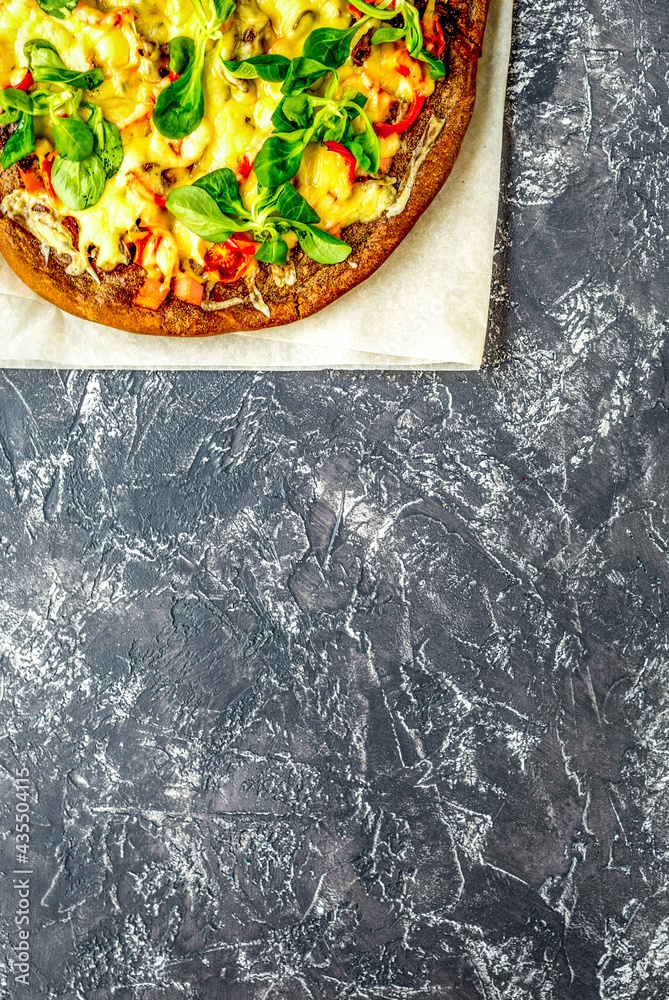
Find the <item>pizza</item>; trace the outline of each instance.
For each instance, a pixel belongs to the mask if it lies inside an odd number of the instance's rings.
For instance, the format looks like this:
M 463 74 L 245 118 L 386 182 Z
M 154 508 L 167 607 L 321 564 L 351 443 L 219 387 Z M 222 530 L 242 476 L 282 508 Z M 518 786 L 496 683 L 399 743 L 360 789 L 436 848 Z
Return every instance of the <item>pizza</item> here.
M 186 336 L 249 330 L 295 321 L 324 307 L 369 276 L 397 246 L 444 183 L 456 159 L 472 113 L 488 0 L 136 0 L 128 5 L 113 0 L 0 0 L 0 251 L 17 275 L 41 296 L 74 315 L 134 332 Z

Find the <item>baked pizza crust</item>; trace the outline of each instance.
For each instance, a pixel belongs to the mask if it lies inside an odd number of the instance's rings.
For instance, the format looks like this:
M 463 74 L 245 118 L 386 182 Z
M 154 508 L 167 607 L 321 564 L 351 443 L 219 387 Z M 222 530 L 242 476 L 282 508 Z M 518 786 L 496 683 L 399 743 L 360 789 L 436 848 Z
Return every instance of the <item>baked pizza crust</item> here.
M 433 94 L 428 98 L 415 125 L 409 130 L 393 163 L 393 174 L 398 180 L 399 202 L 407 201 L 401 212 L 397 202 L 375 222 L 353 224 L 342 231 L 342 236 L 353 248 L 349 259 L 336 265 L 318 265 L 296 248 L 289 256 L 288 271 L 261 265 L 254 279 L 241 279 L 234 285 L 218 283 L 204 309 L 170 297 L 155 312 L 135 305 L 134 300 L 145 279 L 146 273 L 138 264 L 120 265 L 111 272 L 98 271 L 99 284 L 86 272 L 78 276 L 65 273 L 71 258 L 50 251 L 47 260 L 39 241 L 16 221 L 0 215 L 0 251 L 17 276 L 40 296 L 75 316 L 135 333 L 176 336 L 207 336 L 245 330 L 256 330 L 290 323 L 319 311 L 371 275 L 397 247 L 440 190 L 453 168 L 472 114 L 476 90 L 476 75 L 490 0 L 451 0 L 451 6 L 461 11 L 460 29 L 450 40 L 447 79 L 438 82 Z M 21 186 L 19 169 L 15 167 L 0 172 L 0 200 Z M 0 128 L 0 148 L 9 133 Z

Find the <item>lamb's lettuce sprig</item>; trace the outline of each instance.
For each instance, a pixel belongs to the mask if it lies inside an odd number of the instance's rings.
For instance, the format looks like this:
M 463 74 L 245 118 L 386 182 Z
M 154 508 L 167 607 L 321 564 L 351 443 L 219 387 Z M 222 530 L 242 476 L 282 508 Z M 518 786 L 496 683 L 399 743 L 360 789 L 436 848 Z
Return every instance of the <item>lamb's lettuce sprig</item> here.
M 283 95 L 294 95 L 316 85 L 330 72 L 334 73 L 348 60 L 352 41 L 361 26 L 359 22 L 346 29 L 324 28 L 315 29 L 306 38 L 301 55 L 292 59 L 276 54 L 265 54 L 236 61 L 222 59 L 223 65 L 230 74 L 238 78 L 249 79 L 259 78 L 271 82 L 282 82 L 281 91 Z
M 271 82 L 283 81 L 282 93 L 286 95 L 298 93 L 318 84 L 326 73 L 337 71 L 348 59 L 355 36 L 368 21 L 392 21 L 400 15 L 404 23 L 399 27 L 385 25 L 377 29 L 372 37 L 372 45 L 404 38 L 410 55 L 429 64 L 432 79 L 444 78 L 445 65 L 425 49 L 419 13 L 410 0 L 396 0 L 391 10 L 392 0 L 381 0 L 377 6 L 361 0 L 350 0 L 353 5 L 364 15 L 347 29 L 317 28 L 306 37 L 301 55 L 291 60 L 278 54 L 265 54 L 237 61 L 222 60 L 224 67 L 234 76 L 245 79 L 259 78 Z
M 44 12 L 53 17 L 61 20 L 67 18 L 77 5 L 78 0 L 37 0 L 39 6 Z
M 284 97 L 271 117 L 275 130 L 264 143 L 254 161 L 254 171 L 259 183 L 268 188 L 277 187 L 292 179 L 298 171 L 307 145 L 312 142 L 336 142 L 346 147 L 355 157 L 362 170 L 373 174 L 378 171 L 380 160 L 380 144 L 364 106 L 367 100 L 364 94 L 347 91 L 340 100 L 328 95 L 331 87 L 323 97 L 305 92 Z M 356 134 L 353 130 L 353 122 L 359 118 L 364 128 Z
M 271 189 L 259 186 L 257 196 L 249 210 L 244 206 L 235 174 L 228 168 L 222 168 L 204 176 L 191 185 L 175 188 L 167 197 L 166 206 L 179 222 L 195 234 L 212 243 L 224 243 L 238 231 L 250 232 L 260 245 L 254 255 L 259 261 L 274 264 L 286 264 L 288 246 L 283 237 L 288 232 L 294 232 L 304 253 L 318 263 L 333 264 L 345 260 L 351 252 L 350 245 L 316 226 L 320 217 L 289 182 Z
M 232 76 L 242 79 L 254 79 L 259 78 L 271 82 L 280 82 L 285 80 L 290 66 L 291 60 L 285 56 L 267 53 L 237 61 L 221 59 L 226 69 Z
M 31 69 L 33 78 L 36 83 L 45 82 L 62 84 L 69 87 L 90 90 L 96 89 L 102 84 L 104 79 L 102 71 L 98 67 L 83 71 L 70 70 L 66 68 L 54 46 L 49 42 L 43 39 L 31 39 L 24 44 L 24 54 Z
M 255 158 L 254 169 L 259 184 L 269 189 L 278 187 L 293 178 L 299 169 L 307 145 L 312 142 L 335 141 L 345 146 L 355 157 L 362 170 L 372 173 L 378 172 L 380 157 L 379 140 L 365 111 L 366 97 L 351 90 L 338 99 L 335 95 L 339 85 L 338 70 L 348 59 L 353 38 L 360 28 L 358 23 L 347 29 L 322 28 L 312 31 L 306 39 L 301 56 L 290 60 L 277 56 L 258 56 L 239 62 L 223 61 L 229 72 L 247 79 L 256 76 L 266 80 L 282 79 L 282 99 L 272 115 L 274 129 Z M 310 88 L 321 84 L 327 76 L 328 81 L 322 94 L 313 93 Z M 354 134 L 353 123 L 358 118 L 364 127 Z
M 6 123 L 8 117 L 10 122 L 18 122 L 15 130 L 5 143 L 0 156 L 0 168 L 7 169 L 29 154 L 33 152 L 35 144 L 35 133 L 33 119 L 31 115 L 25 112 L 19 111 L 12 117 L 10 112 L 5 111 L 0 117 L 0 123 Z
M 162 135 L 171 140 L 177 140 L 185 138 L 198 128 L 204 116 L 204 96 L 202 80 L 207 43 L 211 40 L 216 41 L 222 37 L 221 28 L 235 9 L 235 0 L 191 0 L 198 22 L 198 28 L 194 39 L 189 39 L 185 36 L 179 36 L 170 42 L 170 69 L 179 75 L 158 95 L 152 116 L 155 127 Z
M 0 166 L 5 170 L 35 150 L 34 116 L 49 116 L 57 154 L 51 168 L 51 181 L 55 192 L 68 208 L 81 211 L 97 203 L 104 191 L 106 180 L 117 172 L 123 159 L 123 150 L 120 133 L 116 125 L 106 120 L 98 106 L 83 100 L 83 90 L 97 89 L 103 81 L 102 72 L 96 68 L 85 71 L 74 71 L 66 68 L 54 46 L 41 38 L 25 42 L 24 51 L 34 81 L 62 85 L 60 90 L 35 89 L 30 93 L 17 88 L 8 88 L 0 92 L 1 105 L 0 124 L 17 123 L 17 127 L 5 144 L 0 157 Z

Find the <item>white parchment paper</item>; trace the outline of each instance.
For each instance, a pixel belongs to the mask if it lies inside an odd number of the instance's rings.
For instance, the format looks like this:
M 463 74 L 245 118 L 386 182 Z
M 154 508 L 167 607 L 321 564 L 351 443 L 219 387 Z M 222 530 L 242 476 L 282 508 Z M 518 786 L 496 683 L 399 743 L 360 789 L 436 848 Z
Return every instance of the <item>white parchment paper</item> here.
M 319 313 L 293 324 L 258 333 L 238 333 L 192 340 L 134 335 L 75 318 L 40 299 L 13 274 L 0 255 L 0 367 L 178 369 L 256 369 L 260 370 L 342 368 L 401 369 L 474 369 L 480 366 L 486 334 L 499 187 L 504 105 L 511 37 L 512 0 L 492 0 L 477 81 L 477 97 L 473 117 L 452 173 L 439 195 L 391 257 L 370 278 Z

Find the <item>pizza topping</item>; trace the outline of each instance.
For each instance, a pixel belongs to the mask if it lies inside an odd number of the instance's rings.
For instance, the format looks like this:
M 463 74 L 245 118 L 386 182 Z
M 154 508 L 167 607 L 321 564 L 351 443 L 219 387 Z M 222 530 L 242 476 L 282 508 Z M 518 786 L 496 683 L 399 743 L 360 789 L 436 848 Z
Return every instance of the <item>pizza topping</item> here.
M 434 16 L 438 21 L 445 39 L 449 42 L 458 35 L 471 41 L 468 34 L 460 23 L 466 10 L 461 3 L 457 3 L 452 0 L 429 0 L 426 7 L 425 14 L 426 18 Z M 481 52 L 480 43 L 474 43 L 480 58 Z
M 123 161 L 123 146 L 119 128 L 103 117 L 101 109 L 93 104 L 87 103 L 83 106 L 90 113 L 86 124 L 93 133 L 95 141 L 95 152 L 101 161 L 108 179 L 116 175 Z
M 164 208 L 166 199 L 164 195 L 158 192 L 154 191 L 136 171 L 128 171 L 125 176 L 128 183 L 138 192 L 140 197 L 151 202 L 160 208 Z
M 291 61 L 283 55 L 268 53 L 238 61 L 221 59 L 222 63 L 226 70 L 234 77 L 245 79 L 254 79 L 259 78 L 268 82 L 282 82 L 286 78 Z
M 184 74 L 195 55 L 195 47 L 192 39 L 187 36 L 177 36 L 170 41 L 168 48 L 169 55 L 168 74 L 170 81 L 174 81 Z
M 240 183 L 246 180 L 249 176 L 253 167 L 253 161 L 250 161 L 248 157 L 245 154 L 240 162 L 236 174 L 238 182 Z
M 253 256 L 258 260 L 271 264 L 285 264 L 288 250 L 283 234 L 295 231 L 302 250 L 318 263 L 334 263 L 346 259 L 351 251 L 349 245 L 314 225 L 320 222 L 319 216 L 289 182 L 277 188 L 260 191 L 249 210 L 244 206 L 234 173 L 226 167 L 200 178 L 194 185 L 175 188 L 167 198 L 166 206 L 180 222 L 197 235 L 213 243 L 226 243 L 238 230 L 250 231 L 259 244 Z
M 56 194 L 64 204 L 75 210 L 83 210 L 98 202 L 104 190 L 106 179 L 106 175 L 100 158 L 94 155 L 78 159 L 68 159 L 63 156 L 58 156 L 54 159 L 51 171 L 51 181 Z
M 263 298 L 261 293 L 257 287 L 254 280 L 251 283 L 249 295 L 250 301 L 253 307 L 264 315 L 269 319 L 270 317 L 270 310 Z
M 33 151 L 35 142 L 35 134 L 32 118 L 24 112 L 19 112 L 15 118 L 16 128 L 6 141 L 0 156 L 0 166 L 5 170 L 22 159 Z
M 335 76 L 322 98 L 310 93 L 290 94 L 281 101 L 271 119 L 277 132 L 265 141 L 254 162 L 254 171 L 259 183 L 268 188 L 278 187 L 293 178 L 299 169 L 305 149 L 311 142 L 324 141 L 338 142 L 346 147 L 364 171 L 374 173 L 378 170 L 380 155 L 379 145 L 372 123 L 364 109 L 367 99 L 365 95 L 347 90 L 340 100 L 331 96 L 338 82 Z M 362 124 L 362 129 L 354 134 L 354 124 Z
M 356 44 L 351 53 L 351 60 L 354 65 L 358 66 L 362 66 L 369 57 L 371 53 L 371 40 L 374 33 L 373 29 L 370 29 L 362 36 Z
M 148 239 L 143 243 L 139 252 L 139 261 L 144 268 L 151 277 L 163 277 L 169 282 L 169 278 L 179 270 L 179 257 L 177 245 L 171 233 L 166 230 L 155 229 L 150 231 Z
M 20 82 L 15 85 L 17 90 L 25 91 L 25 92 L 29 91 L 34 84 L 34 79 L 31 72 L 27 70 L 24 75 Z
M 42 163 L 42 174 L 44 182 L 44 186 L 52 202 L 59 202 L 52 183 L 51 176 L 52 165 L 56 154 L 52 152 L 46 155 Z
M 134 303 L 145 308 L 156 309 L 169 294 L 171 277 L 179 274 L 179 257 L 177 245 L 171 233 L 165 230 L 155 229 L 148 232 L 147 236 L 136 241 L 136 259 L 149 274 Z
M 446 48 L 446 42 L 441 24 L 438 17 L 426 13 L 423 18 L 422 22 L 425 41 L 425 48 L 438 59 L 442 61 Z
M 39 5 L 43 11 L 53 17 L 60 19 L 66 18 L 71 11 L 76 7 L 77 0 L 38 0 Z
M 355 156 L 348 148 L 337 142 L 329 141 L 324 144 L 327 148 L 343 157 L 347 167 L 350 183 L 352 184 L 355 177 L 357 164 Z
M 285 287 L 292 287 L 297 282 L 297 273 L 294 263 L 292 262 L 284 266 L 276 265 L 271 265 L 271 272 L 276 286 L 280 288 Z
M 244 304 L 244 299 L 240 297 L 236 297 L 214 301 L 204 298 L 200 307 L 203 311 L 212 312 L 227 309 L 235 306 Z
M 247 233 L 235 233 L 225 244 L 232 249 L 242 253 L 248 256 L 252 256 L 257 250 L 259 246 L 258 242 L 254 241 Z
M 202 302 L 204 289 L 201 283 L 195 277 L 181 273 L 174 278 L 173 292 L 175 297 L 196 306 L 200 306 Z
M 170 283 L 161 282 L 157 279 L 153 278 L 147 278 L 134 300 L 134 304 L 141 307 L 153 310 L 158 309 L 168 295 L 170 290 Z
M 217 280 L 227 284 L 233 284 L 247 272 L 251 266 L 254 251 L 246 252 L 231 238 L 223 244 L 211 246 L 205 253 L 205 267 L 210 276 L 215 276 Z
M 414 5 L 407 0 L 383 0 L 376 7 L 362 0 L 351 0 L 353 6 L 368 16 L 382 21 L 393 22 L 376 30 L 372 38 L 372 45 L 378 45 L 384 42 L 393 42 L 404 38 L 408 50 L 411 56 L 428 64 L 432 80 L 440 79 L 445 76 L 444 63 L 425 47 L 419 13 Z M 401 25 L 396 26 L 396 19 L 401 19 Z
M 100 69 L 94 68 L 84 71 L 69 70 L 62 61 L 55 47 L 48 41 L 41 39 L 33 39 L 25 43 L 23 51 L 31 69 L 34 82 L 58 83 L 71 88 L 91 90 L 99 87 L 102 83 L 104 78 Z
M 406 117 L 400 121 L 393 123 L 374 123 L 374 129 L 377 135 L 381 137 L 385 137 L 395 133 L 400 133 L 405 131 L 417 120 L 426 98 L 422 95 L 415 94 Z
M 59 87 L 56 91 L 44 88 L 28 93 L 18 88 L 3 89 L 1 100 L 4 109 L 0 122 L 16 122 L 17 128 L 3 148 L 0 164 L 4 170 L 32 152 L 35 146 L 34 116 L 49 116 L 57 153 L 51 168 L 50 179 L 54 192 L 66 206 L 75 210 L 83 210 L 95 204 L 103 194 L 107 179 L 119 170 L 123 155 L 119 130 L 115 125 L 104 120 L 100 108 L 87 102 L 82 103 L 83 91 L 97 88 L 103 83 L 103 75 L 98 68 L 81 71 L 69 70 L 62 61 L 55 47 L 44 39 L 33 39 L 25 43 L 23 51 L 29 63 L 33 81 Z
M 319 28 L 311 32 L 305 41 L 302 51 L 302 56 L 292 60 L 290 70 L 281 92 L 285 94 L 297 93 L 306 88 L 305 82 L 314 76 L 314 83 L 328 71 L 335 71 L 346 62 L 349 56 L 353 39 L 360 29 L 361 24 L 357 23 L 347 29 Z M 321 69 L 320 75 L 318 71 L 319 65 Z
M 38 162 L 36 161 L 25 169 L 19 168 L 20 174 L 24 189 L 30 194 L 36 194 L 44 191 L 45 189 L 41 173 L 36 169 Z
M 198 22 L 198 29 L 194 40 L 181 36 L 174 40 L 179 43 L 173 54 L 173 46 L 170 42 L 170 72 L 177 74 L 158 96 L 153 114 L 153 123 L 160 133 L 170 139 L 183 139 L 196 129 L 203 119 L 205 106 L 202 79 L 207 42 L 220 37 L 222 25 L 228 20 L 235 7 L 235 0 L 209 0 L 212 10 L 206 10 L 204 5 L 208 0 L 191 0 Z

